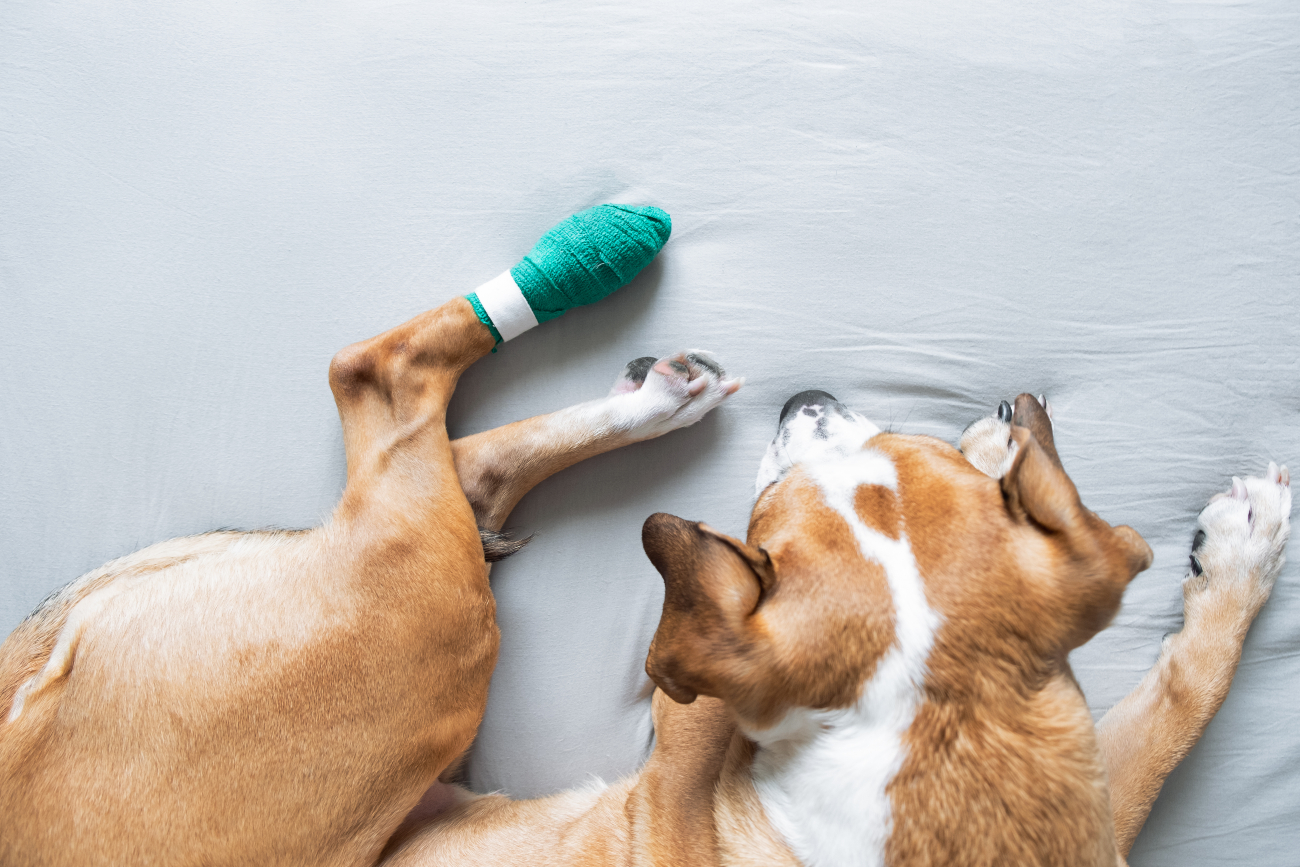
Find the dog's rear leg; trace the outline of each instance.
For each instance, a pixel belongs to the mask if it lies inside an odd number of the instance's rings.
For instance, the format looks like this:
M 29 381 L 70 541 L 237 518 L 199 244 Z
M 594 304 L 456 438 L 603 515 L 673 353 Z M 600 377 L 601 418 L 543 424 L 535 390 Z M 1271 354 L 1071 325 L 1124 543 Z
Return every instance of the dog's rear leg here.
M 694 423 L 738 389 L 742 381 L 725 379 L 725 372 L 709 354 L 700 351 L 681 352 L 659 360 L 647 357 L 629 363 L 606 397 L 457 440 L 451 444 L 457 474 L 480 527 L 499 531 L 514 507 L 527 492 L 549 476 L 584 459 Z
M 1107 767 L 1118 850 L 1126 856 L 1143 825 L 1168 773 L 1186 756 L 1224 701 L 1241 655 L 1242 644 L 1251 623 L 1267 599 L 1283 563 L 1283 554 L 1289 531 L 1291 497 L 1287 470 L 1271 464 L 1265 478 L 1234 479 L 1230 493 L 1216 495 L 1201 513 L 1188 576 L 1184 581 L 1185 623 L 1182 631 L 1165 639 L 1159 659 L 1135 690 L 1109 711 L 1098 726 L 1098 741 Z
M 517 503 L 533 487 L 555 473 L 586 458 L 693 424 L 741 387 L 742 380 L 728 380 L 722 367 L 707 352 L 681 352 L 659 360 L 648 357 L 629 362 L 606 397 L 456 440 L 451 445 L 457 475 L 480 528 L 498 532 Z M 460 797 L 448 784 L 458 781 L 458 762 L 453 762 L 389 841 L 387 852 L 396 848 L 413 830 Z
M 342 424 L 347 465 L 347 485 L 334 519 L 350 523 L 375 508 L 401 510 L 414 519 L 431 495 L 448 494 L 456 487 L 445 423 L 446 406 L 461 374 L 475 361 L 488 353 L 496 341 L 465 298 L 458 297 L 374 338 L 346 347 L 332 359 L 329 376 Z

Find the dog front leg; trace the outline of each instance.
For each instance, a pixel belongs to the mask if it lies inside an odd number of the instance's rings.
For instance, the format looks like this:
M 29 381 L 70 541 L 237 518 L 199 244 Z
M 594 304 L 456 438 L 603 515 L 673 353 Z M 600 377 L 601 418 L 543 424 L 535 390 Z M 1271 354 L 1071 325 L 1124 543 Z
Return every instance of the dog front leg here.
M 725 372 L 709 354 L 691 350 L 657 360 L 647 357 L 629 363 L 606 397 L 460 439 L 451 443 L 457 475 L 481 528 L 498 532 L 521 497 L 544 479 L 587 458 L 695 423 L 743 385 L 741 380 L 725 379 Z
M 1271 464 L 1265 478 L 1234 479 L 1230 493 L 1216 495 L 1201 513 L 1188 576 L 1184 581 L 1185 623 L 1182 631 L 1166 638 L 1158 661 L 1133 691 L 1109 711 L 1098 726 L 1098 741 L 1106 764 L 1119 852 L 1126 856 L 1143 825 L 1167 775 L 1189 752 L 1225 699 L 1239 661 L 1246 633 L 1271 591 L 1282 565 L 1289 528 L 1291 497 L 1287 470 Z

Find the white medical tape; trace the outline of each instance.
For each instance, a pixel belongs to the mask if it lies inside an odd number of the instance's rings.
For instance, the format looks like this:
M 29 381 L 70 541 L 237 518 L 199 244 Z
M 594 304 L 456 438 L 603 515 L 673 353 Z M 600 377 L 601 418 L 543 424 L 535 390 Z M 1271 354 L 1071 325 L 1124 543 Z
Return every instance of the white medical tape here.
M 509 341 L 539 324 L 535 314 L 508 270 L 497 277 L 478 287 L 475 291 L 479 301 L 504 341 Z

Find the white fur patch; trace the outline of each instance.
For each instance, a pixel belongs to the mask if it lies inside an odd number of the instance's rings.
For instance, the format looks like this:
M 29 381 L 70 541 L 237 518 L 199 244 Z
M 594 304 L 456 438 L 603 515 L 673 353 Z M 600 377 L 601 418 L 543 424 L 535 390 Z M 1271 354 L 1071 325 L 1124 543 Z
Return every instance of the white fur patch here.
M 482 306 L 504 341 L 508 341 L 535 327 L 539 324 L 534 312 L 510 273 L 508 270 L 492 280 L 478 287 L 475 292 Z
M 761 747 L 754 761 L 754 781 L 767 816 L 803 864 L 813 867 L 883 865 L 886 843 L 892 830 L 892 810 L 886 789 L 907 756 L 902 738 L 920 707 L 927 660 L 940 619 L 927 603 L 917 565 L 905 534 L 895 541 L 867 526 L 856 513 L 853 499 L 860 485 L 882 485 L 896 491 L 897 479 L 894 466 L 885 455 L 866 449 L 844 459 L 803 463 L 803 468 L 821 487 L 826 504 L 838 512 L 853 533 L 863 557 L 883 565 L 895 610 L 895 643 L 878 662 L 856 705 L 844 710 L 793 709 L 773 728 L 747 732 Z

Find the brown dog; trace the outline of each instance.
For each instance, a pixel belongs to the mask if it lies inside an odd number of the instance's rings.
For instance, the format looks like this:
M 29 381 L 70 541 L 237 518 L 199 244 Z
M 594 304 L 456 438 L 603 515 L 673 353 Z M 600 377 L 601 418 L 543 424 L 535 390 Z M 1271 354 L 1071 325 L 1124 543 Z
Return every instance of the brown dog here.
M 8 638 L 0 652 L 0 865 L 374 864 L 397 827 L 444 770 L 470 744 L 481 717 L 499 643 L 482 539 L 495 551 L 502 523 L 523 494 L 547 476 L 586 457 L 693 423 L 738 388 L 705 353 L 634 361 L 606 398 L 450 443 L 443 418 L 460 373 L 493 348 L 494 339 L 465 299 L 458 298 L 391 331 L 338 353 L 329 373 L 344 429 L 348 481 L 341 502 L 325 526 L 299 533 L 218 533 L 157 544 L 89 574 L 51 597 Z
M 646 521 L 645 548 L 666 581 L 664 613 L 646 665 L 655 682 L 656 749 L 642 772 L 620 783 L 528 802 L 477 796 L 432 781 L 467 745 L 481 714 L 497 641 L 477 524 L 497 531 L 518 499 L 542 478 L 587 456 L 695 421 L 737 387 L 703 354 L 635 366 L 605 400 L 449 443 L 442 416 L 457 376 L 493 342 L 462 299 L 337 356 L 330 373 L 345 429 L 349 484 L 333 520 L 308 534 L 218 534 L 159 545 L 84 577 L 37 611 L 0 650 L 0 705 L 12 708 L 0 732 L 0 861 L 6 864 L 187 863 L 394 864 L 500 863 L 1115 864 L 1127 852 L 1166 774 L 1193 744 L 1225 696 L 1245 633 L 1280 569 L 1291 501 L 1285 469 L 1241 483 L 1206 507 L 1186 589 L 1187 623 L 1140 686 L 1104 719 L 1097 737 L 1065 656 L 1113 617 L 1125 585 L 1151 558 L 1135 531 L 1111 527 L 1084 508 L 1057 458 L 1045 409 L 1028 396 L 965 438 L 986 473 L 941 441 L 883 433 L 821 392 L 793 397 L 763 464 L 747 543 L 665 514 Z
M 1127 582 L 1150 563 L 1150 550 L 1134 530 L 1110 526 L 1083 507 L 1056 454 L 1046 408 L 1026 394 L 962 438 L 985 471 L 939 440 L 886 434 L 821 391 L 792 397 L 763 463 L 747 543 L 668 515 L 651 516 L 644 528 L 645 548 L 666 582 L 664 613 L 646 667 L 662 691 L 654 697 L 658 746 L 641 774 L 613 786 L 528 802 L 473 796 L 413 834 L 392 857 L 392 864 L 889 864 L 894 865 L 1121 864 L 1168 772 L 1191 748 L 1226 695 L 1245 633 L 1279 572 L 1289 525 L 1289 476 L 1273 465 L 1265 478 L 1238 481 L 1203 510 L 1185 591 L 1186 627 L 1166 642 L 1160 660 L 1135 691 L 1109 713 L 1096 732 L 1065 658 L 1113 617 Z

